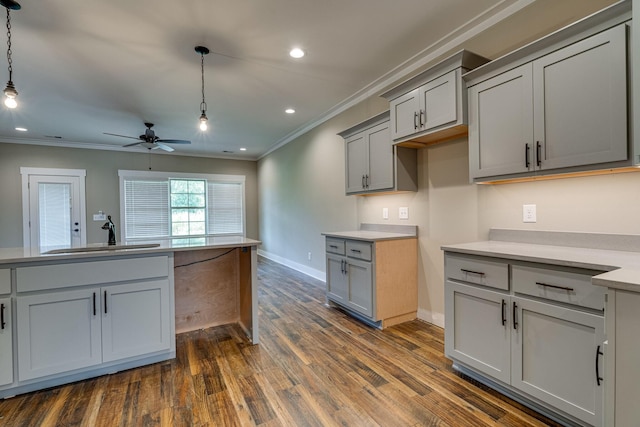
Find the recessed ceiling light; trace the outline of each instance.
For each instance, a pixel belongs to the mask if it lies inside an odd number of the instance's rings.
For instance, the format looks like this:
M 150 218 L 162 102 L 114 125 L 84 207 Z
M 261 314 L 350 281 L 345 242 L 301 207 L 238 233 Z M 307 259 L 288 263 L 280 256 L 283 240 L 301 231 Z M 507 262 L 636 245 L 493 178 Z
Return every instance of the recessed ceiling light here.
M 240 151 L 246 151 L 247 149 L 243 147 L 244 148 L 240 148 Z
M 305 52 L 302 49 L 298 48 L 293 48 L 289 53 L 291 57 L 298 59 L 303 57 L 305 56 Z
M 291 108 L 289 108 L 285 110 L 285 113 L 289 114 L 293 114 L 295 113 L 295 109 Z
M 27 129 L 22 127 L 16 127 L 15 129 L 16 131 L 25 132 L 27 131 Z

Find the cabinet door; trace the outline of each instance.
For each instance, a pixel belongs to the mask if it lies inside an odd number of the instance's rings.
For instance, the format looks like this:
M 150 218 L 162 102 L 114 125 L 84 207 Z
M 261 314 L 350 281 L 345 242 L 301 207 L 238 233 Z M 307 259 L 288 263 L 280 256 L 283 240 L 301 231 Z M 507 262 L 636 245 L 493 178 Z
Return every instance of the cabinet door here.
M 533 62 L 534 92 L 535 140 L 541 144 L 541 168 L 547 169 L 627 160 L 627 96 L 626 25 L 621 25 L 543 57 Z
M 331 300 L 339 303 L 346 304 L 347 300 L 347 277 L 345 271 L 345 258 L 339 256 L 327 254 L 327 271 L 326 275 L 327 295 Z
M 120 285 L 103 288 L 102 293 L 103 300 L 102 321 L 103 349 L 103 361 L 106 362 L 170 349 L 170 308 L 169 285 L 168 279 L 154 281 Z
M 533 142 L 533 106 L 532 67 L 530 63 L 519 67 L 473 86 L 468 90 L 469 120 L 469 147 L 470 177 L 474 178 L 526 172 L 533 169 L 535 148 Z
M 604 338 L 604 317 L 559 306 L 513 296 L 512 302 L 515 306 L 515 322 L 517 329 L 512 329 L 512 376 L 511 382 L 514 387 L 594 426 L 602 426 L 603 385 L 598 385 L 596 370 L 602 376 L 605 366 L 601 356 L 597 355 L 599 348 L 601 352 Z
M 385 122 L 366 131 L 368 143 L 368 165 L 365 183 L 368 190 L 375 190 L 392 189 L 394 186 L 394 154 L 393 147 L 389 132 L 389 122 Z
M 362 314 L 371 317 L 373 316 L 373 280 L 371 262 L 359 261 L 349 259 L 347 267 L 348 285 L 348 306 Z
M 346 165 L 346 194 L 365 191 L 365 180 L 367 165 L 367 137 L 365 132 L 361 132 L 349 138 L 345 141 Z
M 510 326 L 508 309 L 509 295 L 489 290 L 446 281 L 445 286 L 445 352 L 446 356 L 461 362 L 507 384 L 510 380 Z
M 420 92 L 418 88 L 391 101 L 390 104 L 391 130 L 391 136 L 393 140 L 399 139 L 418 132 L 420 128 L 419 120 L 420 102 Z
M 12 383 L 13 381 L 13 353 L 12 330 L 12 321 L 11 298 L 5 298 L 0 300 L 0 382 L 0 386 Z
M 18 380 L 23 381 L 100 364 L 102 360 L 101 349 L 100 313 L 98 289 L 87 289 L 17 297 Z
M 421 130 L 428 130 L 448 124 L 456 122 L 457 118 L 457 80 L 457 70 L 452 71 L 435 79 L 420 87 L 421 104 L 419 114 L 419 121 L 421 126 Z

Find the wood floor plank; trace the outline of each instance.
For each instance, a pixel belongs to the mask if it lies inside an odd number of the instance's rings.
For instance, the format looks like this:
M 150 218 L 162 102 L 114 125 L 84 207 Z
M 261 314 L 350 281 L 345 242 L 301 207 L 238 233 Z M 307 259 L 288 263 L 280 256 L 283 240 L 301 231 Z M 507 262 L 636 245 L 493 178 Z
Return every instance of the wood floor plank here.
M 176 359 L 89 380 L 18 396 L 0 401 L 0 426 L 22 427 L 169 426 L 183 427 L 246 426 L 346 426 L 350 427 L 399 426 L 479 427 L 488 426 L 523 427 L 559 426 L 543 416 L 454 371 L 444 353 L 444 330 L 420 321 L 411 321 L 380 331 L 362 323 L 339 310 L 325 305 L 324 283 L 261 258 L 258 267 L 259 291 L 260 345 L 251 345 L 240 326 L 233 324 L 179 334 L 176 339 Z

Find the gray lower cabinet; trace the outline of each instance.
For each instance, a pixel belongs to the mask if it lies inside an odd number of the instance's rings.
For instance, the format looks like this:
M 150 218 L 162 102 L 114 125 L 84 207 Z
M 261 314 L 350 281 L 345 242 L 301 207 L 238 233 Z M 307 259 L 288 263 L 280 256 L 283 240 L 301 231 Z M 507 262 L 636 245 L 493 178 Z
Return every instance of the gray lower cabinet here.
M 0 386 L 12 383 L 13 381 L 13 358 L 12 311 L 11 298 L 0 298 Z
M 502 390 L 524 398 L 533 404 L 554 412 L 581 425 L 603 426 L 604 382 L 604 289 L 591 285 L 590 278 L 596 272 L 466 255 L 445 253 L 445 354 L 458 365 L 500 384 Z M 503 290 L 502 282 L 507 276 L 510 286 Z
M 470 178 L 481 182 L 485 178 L 516 177 L 536 173 L 555 173 L 588 169 L 597 169 L 599 165 L 612 165 L 629 159 L 628 116 L 627 41 L 628 26 L 624 23 L 560 48 L 541 56 L 530 55 L 530 62 L 514 66 L 499 74 L 483 79 L 481 67 L 464 77 L 468 80 Z
M 373 317 L 373 303 L 374 287 L 371 261 L 356 259 L 342 255 L 327 253 L 327 297 L 332 301 L 342 305 L 347 308 L 355 311 L 367 317 Z M 371 249 L 371 244 L 367 244 Z M 370 248 L 368 253 L 371 254 Z
M 17 305 L 19 380 L 23 381 L 66 372 L 169 349 L 170 345 L 170 314 L 169 281 L 164 279 L 146 282 L 117 285 L 68 291 L 49 292 L 17 297 Z

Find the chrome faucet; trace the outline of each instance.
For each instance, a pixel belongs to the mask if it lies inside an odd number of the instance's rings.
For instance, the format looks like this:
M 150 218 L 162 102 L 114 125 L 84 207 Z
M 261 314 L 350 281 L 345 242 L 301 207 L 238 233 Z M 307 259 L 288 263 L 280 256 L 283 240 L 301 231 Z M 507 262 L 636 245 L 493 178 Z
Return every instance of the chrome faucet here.
M 115 230 L 115 224 L 113 223 L 110 215 L 107 216 L 108 220 L 101 228 L 105 230 L 108 230 L 108 245 L 116 245 Z

